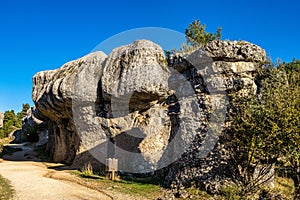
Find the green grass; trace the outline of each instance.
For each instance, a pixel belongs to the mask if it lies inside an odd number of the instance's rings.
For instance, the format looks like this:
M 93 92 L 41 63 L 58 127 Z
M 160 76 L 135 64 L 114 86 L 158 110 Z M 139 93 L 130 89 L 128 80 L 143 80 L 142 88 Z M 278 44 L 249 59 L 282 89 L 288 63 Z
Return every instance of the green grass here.
M 1 176 L 0 177 L 0 200 L 7 200 L 12 199 L 14 192 L 14 191 L 10 184 L 8 180 L 7 180 Z
M 199 188 L 193 187 L 189 188 L 186 189 L 189 194 L 190 195 L 192 199 L 203 200 L 212 199 L 213 197 L 213 196 L 209 194 L 205 191 Z
M 75 170 L 71 170 L 73 171 L 68 171 L 72 174 L 74 174 L 82 178 L 90 184 L 88 185 L 93 185 L 93 187 L 97 187 L 101 188 L 105 190 L 115 191 L 121 193 L 136 196 L 140 196 L 145 197 L 151 199 L 156 199 L 161 195 L 162 187 L 154 182 L 153 182 L 151 178 L 135 178 L 131 180 L 127 179 L 128 180 L 122 179 L 115 181 L 108 180 L 106 177 L 92 174 L 88 174 L 84 172 L 82 172 Z
M 276 176 L 275 179 L 275 187 L 271 190 L 274 191 L 276 193 L 281 194 L 287 198 L 288 199 L 293 199 L 293 194 L 295 189 L 294 187 L 294 183 L 292 179 L 283 177 Z

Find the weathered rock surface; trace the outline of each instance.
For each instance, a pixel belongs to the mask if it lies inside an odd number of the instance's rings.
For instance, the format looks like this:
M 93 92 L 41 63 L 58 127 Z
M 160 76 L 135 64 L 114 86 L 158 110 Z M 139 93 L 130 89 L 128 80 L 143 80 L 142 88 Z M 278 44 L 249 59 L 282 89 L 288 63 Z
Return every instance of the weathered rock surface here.
M 22 123 L 22 131 L 23 133 L 26 137 L 28 141 L 32 142 L 36 142 L 35 146 L 40 146 L 45 145 L 48 141 L 48 130 L 47 123 L 37 118 L 36 115 L 38 116 L 37 110 L 34 106 L 27 111 L 27 115 L 23 118 Z
M 101 77 L 102 71 L 101 64 L 107 56 L 102 52 L 95 52 L 77 60 L 65 64 L 59 69 L 46 71 L 37 73 L 33 78 L 33 92 L 32 97 L 39 114 L 48 125 L 48 149 L 55 162 L 64 162 L 68 164 L 71 164 L 75 158 L 76 154 L 80 151 L 80 137 L 79 137 L 74 124 L 72 106 L 72 100 L 82 99 L 82 102 L 97 102 L 97 97 L 98 83 Z M 86 83 L 83 87 L 85 90 L 78 91 L 74 94 L 74 81 L 78 78 L 77 74 L 83 74 L 87 75 L 85 78 Z M 83 118 L 86 119 L 83 112 Z
M 193 58 L 193 54 L 181 55 L 175 55 L 169 61 L 170 68 L 180 69 L 180 72 L 185 75 L 195 89 L 195 93 L 199 99 L 199 106 L 206 119 L 201 119 L 202 123 L 202 129 L 192 135 L 194 139 L 180 159 L 167 168 L 164 169 L 157 173 L 158 177 L 165 180 L 165 185 L 170 185 L 175 189 L 180 190 L 185 187 L 189 187 L 193 183 L 198 185 L 213 193 L 217 191 L 226 180 L 230 180 L 232 173 L 232 164 L 230 158 L 230 152 L 226 145 L 226 134 L 222 129 L 227 126 L 226 120 L 226 113 L 231 111 L 229 104 L 228 94 L 237 92 L 243 95 L 256 92 L 257 87 L 254 81 L 254 75 L 258 68 L 262 67 L 266 57 L 265 51 L 261 48 L 248 42 L 242 41 L 241 42 L 235 41 L 231 42 L 227 41 L 213 41 L 205 46 L 204 49 L 210 59 L 205 56 Z M 214 122 L 213 117 L 216 110 L 222 121 L 215 120 L 217 128 L 221 128 L 221 132 L 216 135 L 217 139 L 213 147 L 209 152 L 205 158 L 201 156 L 204 152 L 201 147 L 206 146 L 207 150 L 209 146 L 204 144 L 210 144 L 206 138 L 215 134 L 210 131 L 210 127 Z M 226 112 L 220 105 L 215 110 L 213 101 L 223 99 L 225 96 Z M 215 97 L 219 95 L 220 99 Z
M 170 74 L 164 58 L 164 52 L 159 46 L 149 41 L 141 40 L 129 45 L 115 49 L 108 57 L 105 63 L 102 79 L 101 78 L 104 104 L 104 110 L 101 112 L 107 112 L 108 121 L 107 124 L 110 137 L 116 146 L 114 156 L 119 159 L 120 167 L 123 171 L 143 173 L 151 171 L 157 167 L 157 164 L 163 153 L 167 145 L 170 134 L 171 124 L 167 107 L 163 104 L 171 93 L 168 87 L 168 78 Z
M 196 182 L 213 192 L 218 188 L 217 183 L 230 177 L 230 164 L 228 152 L 225 145 L 225 138 L 219 137 L 219 133 L 226 124 L 225 120 L 227 109 L 227 94 L 234 92 L 247 93 L 256 91 L 253 74 L 262 64 L 265 59 L 265 54 L 264 50 L 253 44 L 246 42 L 213 41 L 203 48 L 189 54 L 173 56 L 167 63 L 164 57 L 164 52 L 158 45 L 146 40 L 140 40 L 128 45 L 117 48 L 108 56 L 101 52 L 96 52 L 64 65 L 59 69 L 36 73 L 33 79 L 33 97 L 39 117 L 47 122 L 49 134 L 48 148 L 54 161 L 77 165 L 90 161 L 94 157 L 104 163 L 107 157 L 115 157 L 119 159 L 119 168 L 127 172 L 144 173 L 159 169 L 157 176 L 164 180 L 166 185 L 172 185 L 179 188 L 189 186 L 192 182 Z M 222 114 L 221 118 L 214 117 L 215 110 Z
M 3 126 L 4 115 L 1 111 L 0 113 L 0 128 L 4 127 Z
M 18 129 L 13 131 L 9 134 L 9 137 L 14 140 L 10 143 L 16 144 L 20 144 L 26 142 L 27 142 L 27 138 L 26 135 L 23 134 L 22 129 Z
M 256 45 L 246 41 L 224 41 L 216 40 L 207 44 L 204 48 L 205 50 L 211 58 L 215 61 L 229 61 L 236 62 L 240 61 L 249 62 L 261 63 L 265 61 L 266 57 L 266 55 L 265 50 Z

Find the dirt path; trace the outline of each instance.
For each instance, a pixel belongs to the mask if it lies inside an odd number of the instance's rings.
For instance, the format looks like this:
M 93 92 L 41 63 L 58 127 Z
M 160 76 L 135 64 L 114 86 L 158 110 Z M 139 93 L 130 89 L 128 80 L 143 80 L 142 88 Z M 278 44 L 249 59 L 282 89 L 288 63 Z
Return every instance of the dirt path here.
M 102 193 L 68 181 L 57 180 L 45 177 L 51 170 L 47 169 L 44 163 L 40 162 L 33 162 L 38 160 L 31 151 L 31 147 L 17 146 L 24 150 L 17 152 L 10 156 L 3 156 L 4 160 L 0 160 L 0 174 L 4 177 L 11 181 L 11 183 L 15 190 L 16 190 L 15 199 L 20 200 L 86 200 L 93 200 L 98 199 L 102 200 L 111 199 L 110 197 Z

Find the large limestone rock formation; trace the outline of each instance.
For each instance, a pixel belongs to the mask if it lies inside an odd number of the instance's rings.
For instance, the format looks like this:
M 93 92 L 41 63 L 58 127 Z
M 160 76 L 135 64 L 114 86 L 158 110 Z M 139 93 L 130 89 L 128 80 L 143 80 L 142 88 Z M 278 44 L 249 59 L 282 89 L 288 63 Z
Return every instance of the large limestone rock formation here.
M 82 102 L 91 102 L 95 103 L 97 100 L 98 83 L 101 77 L 102 71 L 101 63 L 105 60 L 106 56 L 103 52 L 95 52 L 77 60 L 65 64 L 59 69 L 40 72 L 33 77 L 33 92 L 32 97 L 39 114 L 48 125 L 48 149 L 55 162 L 63 162 L 68 164 L 72 163 L 76 155 L 80 150 L 80 138 L 77 133 L 73 118 L 72 103 L 73 98 L 81 99 L 83 96 Z M 77 95 L 74 92 L 74 83 L 78 73 L 86 75 L 85 79 L 86 83 L 83 87 L 87 90 L 85 95 L 84 91 L 79 91 Z M 82 117 L 86 120 L 86 116 L 82 112 Z
M 116 48 L 107 56 L 102 52 L 95 52 L 77 60 L 65 64 L 59 69 L 36 73 L 33 79 L 33 99 L 35 103 L 38 115 L 47 122 L 49 134 L 48 148 L 54 161 L 70 164 L 78 164 L 86 162 L 94 157 L 103 163 L 107 157 L 115 157 L 119 159 L 119 168 L 127 172 L 144 173 L 158 170 L 157 175 L 162 177 L 167 185 L 182 186 L 188 186 L 192 181 L 199 182 L 209 189 L 216 182 L 229 176 L 228 171 L 230 164 L 228 160 L 228 151 L 224 145 L 226 140 L 219 136 L 225 124 L 228 101 L 227 94 L 234 92 L 245 94 L 256 91 L 256 87 L 253 75 L 266 59 L 264 50 L 253 44 L 243 41 L 214 41 L 202 48 L 190 53 L 175 55 L 166 61 L 162 48 L 148 40 L 141 40 L 129 45 Z M 221 115 L 215 116 L 216 111 Z
M 202 112 L 206 114 L 206 120 L 201 119 L 202 123 L 202 129 L 192 135 L 193 140 L 183 155 L 169 167 L 164 169 L 157 173 L 158 177 L 165 180 L 165 184 L 177 189 L 190 186 L 194 183 L 213 193 L 220 189 L 221 184 L 226 180 L 231 178 L 234 170 L 230 158 L 230 151 L 226 145 L 226 131 L 224 134 L 225 127 L 229 125 L 226 119 L 226 115 L 232 111 L 228 94 L 233 93 L 239 93 L 242 95 L 246 95 L 250 93 L 256 93 L 257 87 L 254 80 L 254 75 L 258 68 L 262 68 L 266 58 L 265 50 L 255 45 L 245 41 L 213 41 L 204 47 L 206 55 L 211 59 L 203 61 L 208 58 L 202 57 L 196 57 L 192 54 L 175 55 L 168 61 L 171 68 L 179 69 L 183 75 L 184 73 L 195 89 L 195 93 L 199 99 L 199 106 Z M 217 122 L 217 129 L 221 128 L 220 132 L 215 133 L 211 131 L 211 126 L 214 125 L 214 121 Z M 226 104 L 226 108 L 220 106 L 214 108 L 214 102 L 217 98 L 217 102 L 222 102 Z M 213 141 L 213 147 L 205 145 L 210 141 L 205 139 L 208 138 Z M 217 118 L 213 120 L 215 113 L 222 119 L 219 122 Z M 209 151 L 208 153 L 201 149 L 204 145 Z M 219 101 L 221 99 L 225 97 L 225 101 Z M 195 69 L 197 65 L 202 67 Z M 205 157 L 201 156 L 205 152 Z
M 4 127 L 3 126 L 4 115 L 1 111 L 0 113 L 0 128 Z

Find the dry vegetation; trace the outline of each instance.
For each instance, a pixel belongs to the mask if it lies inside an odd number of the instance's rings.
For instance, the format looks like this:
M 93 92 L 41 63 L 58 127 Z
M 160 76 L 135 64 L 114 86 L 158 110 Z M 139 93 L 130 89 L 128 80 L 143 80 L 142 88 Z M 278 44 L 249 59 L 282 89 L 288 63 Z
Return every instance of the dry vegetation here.
M 14 193 L 14 191 L 10 184 L 8 180 L 4 178 L 0 175 L 0 200 L 7 200 L 12 198 Z M 10 142 L 10 140 L 6 138 L 2 139 L 0 139 L 0 154 L 2 153 L 3 147 L 6 144 Z M 0 162 L 1 164 L 1 159 Z

